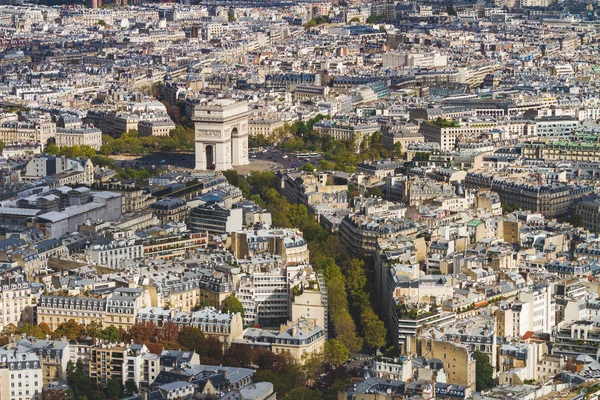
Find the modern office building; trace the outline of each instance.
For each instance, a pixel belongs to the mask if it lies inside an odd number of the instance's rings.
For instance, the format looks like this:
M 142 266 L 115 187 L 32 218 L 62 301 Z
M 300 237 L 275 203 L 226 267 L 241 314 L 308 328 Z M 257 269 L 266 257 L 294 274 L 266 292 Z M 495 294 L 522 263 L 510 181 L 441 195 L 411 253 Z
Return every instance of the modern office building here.
M 215 202 L 209 202 L 192 209 L 190 213 L 188 227 L 194 232 L 208 233 L 210 235 L 217 235 L 229 233 L 241 230 L 243 223 L 243 209 L 225 209 Z

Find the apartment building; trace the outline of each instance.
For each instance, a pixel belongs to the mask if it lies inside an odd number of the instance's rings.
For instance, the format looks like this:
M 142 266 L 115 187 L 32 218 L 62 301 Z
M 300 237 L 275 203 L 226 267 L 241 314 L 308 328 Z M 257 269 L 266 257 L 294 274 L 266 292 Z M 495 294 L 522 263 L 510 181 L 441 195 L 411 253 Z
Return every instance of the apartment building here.
M 208 241 L 208 235 L 201 233 L 189 233 L 191 234 L 170 235 L 163 237 L 156 237 L 143 241 L 144 256 L 155 259 L 164 260 L 171 260 L 184 257 L 190 252 L 207 247 Z
M 176 127 L 172 120 L 165 120 L 163 121 L 139 121 L 138 126 L 138 134 L 140 137 L 149 136 L 169 136 L 170 132 L 176 128 Z
M 165 224 L 175 222 L 181 222 L 185 223 L 187 221 L 189 208 L 184 199 L 174 197 L 170 198 L 164 198 L 149 205 L 149 207 L 155 216 L 160 220 L 161 224 Z
M 254 261 L 253 265 L 255 272 L 250 275 L 241 276 L 238 290 L 236 295 L 244 307 L 244 315 L 245 325 L 252 326 L 258 323 L 269 325 L 278 320 L 281 321 L 288 319 L 289 309 L 289 293 L 290 289 L 286 267 L 276 262 L 258 262 L 257 258 L 253 257 Z
M 81 176 L 78 176 L 78 183 L 85 184 L 92 184 L 94 181 L 94 167 L 92 163 L 89 159 L 75 159 L 64 157 L 58 157 L 41 155 L 31 159 L 26 165 L 24 178 L 31 178 L 36 179 L 42 177 L 52 176 L 63 173 L 76 172 L 81 173 Z
M 541 159 L 549 161 L 559 161 L 600 162 L 600 144 L 592 141 L 580 140 L 572 138 L 568 141 L 564 140 L 557 140 L 541 142 L 527 142 L 522 145 L 522 155 L 524 158 L 537 159 Z
M 266 137 L 271 137 L 275 131 L 279 128 L 283 127 L 284 123 L 282 119 L 275 117 L 277 118 L 255 118 L 249 119 L 248 124 L 248 130 L 249 136 L 255 136 L 262 135 Z
M 414 223 L 404 218 L 404 206 L 393 205 L 388 207 L 389 213 L 384 212 L 380 213 L 366 214 L 364 212 L 346 215 L 342 220 L 339 226 L 339 234 L 341 242 L 349 252 L 353 254 L 374 255 L 376 251 L 377 240 L 381 238 L 389 238 L 399 236 L 409 236 L 417 234 L 417 228 Z
M 412 67 L 423 68 L 434 68 L 447 66 L 447 56 L 439 53 L 408 52 L 406 51 L 398 51 L 396 52 L 386 52 L 383 56 L 383 67 L 386 68 Z
M 589 195 L 593 192 L 593 187 L 583 184 L 566 184 L 558 182 L 554 182 L 550 184 L 541 184 L 532 180 L 528 182 L 521 180 L 512 181 L 501 176 L 496 175 L 494 176 L 474 172 L 470 172 L 466 174 L 465 185 L 470 188 L 490 188 L 499 195 L 501 202 L 515 206 L 521 209 L 540 213 L 547 217 L 554 217 L 564 215 L 569 212 L 569 206 L 576 200 Z
M 150 361 L 152 359 L 143 357 L 150 352 L 144 345 L 139 345 L 135 344 L 122 346 L 109 343 L 103 343 L 90 349 L 90 357 L 88 366 L 89 376 L 101 387 L 106 387 L 107 383 L 112 379 L 116 379 L 124 385 L 128 381 L 135 381 L 136 387 L 140 387 L 140 383 L 145 380 L 145 367 L 149 366 L 146 360 Z
M 34 309 L 35 305 L 32 296 L 31 287 L 23 275 L 12 276 L 14 277 L 6 276 L 0 280 L 0 327 L 3 328 L 9 324 L 17 325 L 20 323 L 34 323 Z
M 438 143 L 441 151 L 451 151 L 456 149 L 457 140 L 464 140 L 476 138 L 480 134 L 491 130 L 496 126 L 496 122 L 485 121 L 468 123 L 460 125 L 456 122 L 454 126 L 444 126 L 434 121 L 429 121 L 420 125 L 420 133 L 423 135 L 425 142 L 431 142 Z
M 42 397 L 42 364 L 39 357 L 35 354 L 19 347 L 14 344 L 10 344 L 0 350 L 0 393 L 3 399 L 10 400 L 40 400 Z
M 295 203 L 304 204 L 313 213 L 319 215 L 319 206 L 326 206 L 330 208 L 347 208 L 349 203 L 347 184 L 336 184 L 332 175 L 324 173 L 298 172 L 290 172 L 284 173 L 278 172 L 277 176 L 282 193 L 290 202 Z
M 45 145 L 50 138 L 54 138 L 56 135 L 56 124 L 50 121 L 37 123 L 33 122 L 19 121 L 5 121 L 0 126 L 0 140 L 6 144 L 29 143 L 38 143 Z
M 577 120 L 567 117 L 556 117 L 552 118 L 545 118 L 536 120 L 535 125 L 535 134 L 538 138 L 547 139 L 566 139 L 580 127 L 579 123 Z
M 207 336 L 217 338 L 223 344 L 223 348 L 226 349 L 232 344 L 234 340 L 242 336 L 244 323 L 243 319 L 240 313 L 233 314 L 223 313 L 214 308 L 205 308 L 205 309 L 189 313 L 185 312 L 177 312 L 173 317 L 172 322 L 182 326 L 190 326 L 198 328 Z
M 301 319 L 294 323 L 282 324 L 279 331 L 266 330 L 254 328 L 250 328 L 245 331 L 243 335 L 243 339 L 235 342 L 240 343 L 249 344 L 254 347 L 266 347 L 273 352 L 277 354 L 287 354 L 293 358 L 298 364 L 303 364 L 306 358 L 314 353 L 319 353 L 323 351 L 325 340 L 325 335 L 322 327 L 318 326 L 313 319 Z
M 308 243 L 303 239 L 302 234 L 299 230 L 282 228 L 283 229 L 264 229 L 246 230 L 238 232 L 234 232 L 231 237 L 231 245 L 230 249 L 237 258 L 243 258 L 260 254 L 266 252 L 273 255 L 280 256 L 286 264 L 303 264 L 309 262 L 309 256 Z
M 154 277 L 149 288 L 151 304 L 154 307 L 167 307 L 177 309 L 184 312 L 190 312 L 195 306 L 205 303 L 212 307 L 220 308 L 224 300 L 231 295 L 232 295 L 235 289 L 235 284 L 231 275 L 209 269 L 203 269 L 196 272 L 187 272 L 182 275 L 170 274 Z
M 57 128 L 55 136 L 56 145 L 60 147 L 67 146 L 88 146 L 98 151 L 102 145 L 102 131 L 97 128 L 89 126 L 85 126 L 81 128 Z
M 37 309 L 37 323 L 47 323 L 52 330 L 57 329 L 59 325 L 72 319 L 82 325 L 87 325 L 94 321 L 100 322 L 105 326 L 113 326 L 127 330 L 135 323 L 135 316 L 142 303 L 142 289 L 118 288 L 108 298 L 78 297 L 41 295 L 39 301 Z
M 289 321 L 298 321 L 304 318 L 309 319 L 314 319 L 317 325 L 323 327 L 328 326 L 328 295 L 324 280 L 322 276 L 317 275 L 315 280 L 309 280 L 306 285 L 302 285 L 295 287 L 292 291 L 293 296 L 290 300 L 290 307 L 289 311 L 290 315 Z M 326 340 L 327 338 L 327 331 L 325 330 Z
M 314 127 L 320 134 L 332 136 L 335 140 L 342 140 L 351 141 L 355 144 L 356 152 L 360 152 L 360 145 L 364 140 L 368 140 L 373 133 L 380 130 L 380 126 L 378 124 L 358 123 L 355 124 L 324 120 L 314 125 Z
M 128 240 L 117 240 L 109 241 L 105 240 L 94 243 L 85 251 L 91 262 L 92 262 L 96 265 L 105 266 L 112 269 L 120 269 L 123 261 L 139 258 L 143 257 L 144 254 L 142 242 L 139 240 L 130 239 Z
M 551 287 L 539 287 L 528 291 L 520 292 L 517 299 L 512 304 L 508 304 L 495 312 L 499 324 L 507 337 L 522 338 L 528 331 L 537 332 L 550 333 L 556 324 L 556 305 L 552 293 Z
M 66 377 L 67 365 L 70 359 L 71 351 L 69 342 L 60 340 L 42 340 L 34 338 L 17 340 L 13 345 L 15 349 L 20 352 L 28 352 L 36 355 L 40 360 L 42 367 L 42 377 L 44 386 L 53 381 L 66 381 Z
M 415 342 L 414 353 L 420 356 L 425 356 L 438 359 L 442 361 L 446 375 L 446 379 L 448 384 L 460 385 L 469 387 L 475 392 L 476 374 L 476 363 L 473 356 L 473 352 L 468 345 L 440 340 L 433 338 L 418 338 Z

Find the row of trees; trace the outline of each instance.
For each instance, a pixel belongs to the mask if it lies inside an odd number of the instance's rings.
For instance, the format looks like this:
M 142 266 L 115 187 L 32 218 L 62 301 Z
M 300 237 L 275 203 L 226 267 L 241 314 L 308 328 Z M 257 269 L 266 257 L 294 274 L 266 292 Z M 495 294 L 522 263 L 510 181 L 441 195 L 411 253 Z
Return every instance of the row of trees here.
M 349 257 L 346 250 L 335 235 L 331 235 L 319 225 L 303 204 L 292 204 L 277 191 L 277 176 L 272 172 L 253 172 L 245 178 L 234 171 L 226 171 L 225 175 L 230 183 L 240 188 L 245 196 L 268 210 L 272 214 L 273 226 L 298 228 L 303 232 L 303 236 L 308 243 L 311 255 L 311 263 L 316 270 L 322 272 L 325 277 L 328 291 L 328 301 L 331 338 L 325 345 L 322 361 L 332 366 L 338 366 L 348 360 L 350 354 L 360 351 L 364 348 L 373 349 L 384 346 L 386 342 L 386 328 L 373 309 L 368 292 L 370 272 L 362 260 Z M 300 399 L 328 397 L 326 393 L 299 387 L 287 393 L 286 398 Z M 336 391 L 344 389 L 345 376 L 329 383 Z
M 194 130 L 189 127 L 185 127 L 176 124 L 176 128 L 170 131 L 168 136 L 149 136 L 139 137 L 137 130 L 129 130 L 116 139 L 108 135 L 102 135 L 103 144 L 99 152 L 105 155 L 126 153 L 133 154 L 145 154 L 156 151 L 194 150 Z
M 78 338 L 86 336 L 99 339 L 107 340 L 113 342 L 117 342 L 122 340 L 122 331 L 112 325 L 103 329 L 100 322 L 94 321 L 85 327 L 72 320 L 60 324 L 54 332 L 47 323 L 43 322 L 37 325 L 26 323 L 18 327 L 13 324 L 6 325 L 2 331 L 2 336 L 0 342 L 4 341 L 8 342 L 9 337 L 15 335 L 26 335 L 29 337 L 35 337 L 39 339 L 44 339 L 49 336 L 52 339 L 59 339 L 64 337 L 70 340 L 77 340 Z
M 103 144 L 98 152 L 88 145 L 80 146 L 66 146 L 58 147 L 55 143 L 50 143 L 45 149 L 45 153 L 50 155 L 83 158 L 92 158 L 98 154 L 106 155 L 127 153 L 137 155 L 145 154 L 156 151 L 194 150 L 194 132 L 192 128 L 186 128 L 177 124 L 175 129 L 171 130 L 168 136 L 153 136 L 139 137 L 137 130 L 129 130 L 116 139 L 106 134 L 102 135 Z

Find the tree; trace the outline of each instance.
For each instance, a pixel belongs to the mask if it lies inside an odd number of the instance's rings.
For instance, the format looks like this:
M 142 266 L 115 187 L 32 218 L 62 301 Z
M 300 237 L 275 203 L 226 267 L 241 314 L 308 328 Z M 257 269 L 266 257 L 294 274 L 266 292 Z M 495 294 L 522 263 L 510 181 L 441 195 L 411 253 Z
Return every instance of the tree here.
M 42 400 L 69 400 L 73 399 L 73 394 L 71 390 L 67 390 L 60 388 L 45 388 L 42 393 Z
M 2 331 L 2 335 L 7 336 L 15 335 L 15 334 L 19 333 L 19 330 L 16 325 L 10 323 L 6 325 Z
M 362 338 L 358 337 L 356 333 L 356 326 L 349 312 L 346 310 L 333 317 L 334 330 L 337 335 L 337 338 L 352 352 L 356 352 L 360 351 L 363 345 L 363 341 Z
M 130 338 L 134 343 L 143 344 L 151 343 L 156 341 L 157 327 L 154 323 L 150 322 L 142 322 L 134 324 L 130 329 L 128 333 Z
M 446 10 L 448 15 L 451 16 L 455 16 L 458 14 L 453 6 L 449 5 Z
M 118 328 L 114 326 L 109 326 L 103 330 L 101 334 L 101 337 L 105 340 L 110 341 L 108 342 L 114 343 L 118 342 L 120 339 L 120 332 Z
M 366 346 L 373 348 L 378 348 L 385 346 L 387 333 L 384 323 L 374 312 L 371 306 L 362 312 L 361 316 L 361 320 L 363 328 L 363 335 Z
M 172 322 L 165 322 L 159 331 L 158 336 L 159 341 L 164 344 L 171 343 L 175 343 L 177 342 L 180 330 L 178 325 Z M 167 347 L 172 347 L 171 345 Z
M 105 392 L 108 398 L 111 399 L 117 399 L 117 400 L 123 397 L 124 392 L 124 388 L 121 382 L 118 378 L 111 378 L 108 382 L 106 386 L 106 390 Z
M 383 193 L 381 189 L 378 187 L 372 187 L 368 188 L 365 194 L 366 197 L 378 197 L 382 198 L 383 197 Z
M 226 313 L 234 313 L 234 314 L 239 312 L 243 320 L 244 316 L 244 309 L 242 304 L 239 300 L 235 295 L 231 295 L 224 300 L 222 307 L 222 311 Z
M 283 400 L 320 400 L 323 398 L 323 394 L 318 390 L 310 389 L 306 387 L 297 387 L 287 392 L 283 398 Z
M 93 321 L 85 327 L 85 335 L 89 336 L 93 338 L 101 338 L 102 336 L 102 324 L 97 321 Z
M 205 344 L 197 351 L 199 354 L 201 360 L 204 360 L 205 363 L 209 365 L 218 365 L 222 364 L 223 357 L 222 344 L 215 336 L 210 336 L 205 338 Z
M 196 351 L 199 354 L 205 343 L 206 339 L 203 333 L 200 329 L 194 327 L 184 326 L 181 331 L 178 338 L 178 342 L 183 348 Z
M 75 364 L 71 361 L 68 362 L 67 367 L 67 381 L 73 393 L 73 398 L 78 400 L 82 397 L 86 397 L 87 394 L 94 393 L 96 386 L 94 380 L 91 379 L 85 371 L 82 360 L 79 358 Z
M 155 343 L 147 343 L 146 346 L 148 348 L 149 352 L 155 354 L 160 355 L 164 349 L 164 348 L 161 344 Z
M 134 380 L 127 380 L 125 386 L 124 391 L 127 396 L 132 396 L 136 393 L 138 392 L 138 388 Z
M 42 331 L 45 335 L 48 335 L 52 333 L 52 331 L 47 323 L 43 322 L 42 322 L 38 324 L 38 326 Z
M 106 26 L 106 22 L 104 20 L 100 19 L 101 20 L 98 20 L 97 24 L 101 26 Z
M 324 354 L 320 352 L 313 352 L 302 355 L 302 366 L 301 368 L 305 375 L 306 380 L 308 385 L 316 381 L 323 370 Z
M 0 140 L 0 151 L 3 151 L 5 147 L 5 143 L 4 142 Z
M 329 400 L 338 400 L 338 393 L 342 392 L 346 392 L 351 383 L 350 379 L 336 379 L 325 391 L 323 398 Z
M 301 169 L 302 171 L 306 171 L 311 172 L 315 170 L 316 168 L 313 164 L 309 163 L 306 163 Z
M 58 156 L 60 154 L 60 150 L 59 147 L 52 143 L 47 146 L 46 147 L 44 152 L 48 155 Z
M 338 366 L 342 364 L 348 360 L 350 353 L 347 347 L 337 339 L 330 339 L 325 343 L 324 350 L 325 360 L 329 365 L 334 366 Z
M 356 17 L 354 17 L 348 22 L 351 23 L 355 22 L 360 23 L 360 18 Z
M 575 214 L 571 216 L 571 221 L 570 221 L 573 227 L 583 227 L 583 217 L 579 214 Z
M 392 150 L 392 154 L 394 158 L 402 158 L 404 153 L 403 152 L 402 143 L 400 142 L 396 142 L 393 146 Z
M 228 22 L 235 22 L 236 20 L 235 14 L 233 10 L 229 10 L 228 13 Z
M 40 339 L 45 339 L 46 335 L 39 326 L 26 323 L 24 324 L 23 324 L 19 330 L 20 333 L 23 333 L 30 337 L 34 337 Z
M 253 350 L 251 346 L 246 344 L 237 344 L 235 343 L 229 346 L 224 355 L 224 360 L 226 365 L 245 367 L 247 368 L 252 366 L 253 358 L 254 357 Z
M 476 361 L 476 391 L 486 390 L 494 386 L 493 373 L 493 367 L 490 362 L 488 355 L 479 351 L 474 351 L 474 357 Z
M 373 15 L 369 17 L 368 17 L 366 21 L 369 24 L 371 24 L 383 21 L 385 19 L 385 15 Z
M 372 133 L 370 137 L 370 144 L 371 146 L 382 143 L 383 137 L 380 131 L 376 131 Z
M 83 327 L 73 319 L 71 319 L 66 322 L 60 324 L 56 330 L 56 333 L 60 336 L 65 337 L 70 340 L 76 340 L 79 336 L 83 329 Z
M 250 195 L 250 186 L 248 182 L 245 178 L 240 175 L 234 170 L 228 170 L 223 172 L 223 174 L 228 181 L 228 183 L 238 188 L 242 191 L 242 195 L 247 199 Z

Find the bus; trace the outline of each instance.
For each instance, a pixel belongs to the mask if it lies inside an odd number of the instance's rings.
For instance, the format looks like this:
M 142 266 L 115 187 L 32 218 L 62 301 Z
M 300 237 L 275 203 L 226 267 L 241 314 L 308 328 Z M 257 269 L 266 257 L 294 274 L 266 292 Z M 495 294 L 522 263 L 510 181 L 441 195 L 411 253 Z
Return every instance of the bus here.
M 295 155 L 299 158 L 313 158 L 320 157 L 320 154 L 318 153 L 299 153 Z

